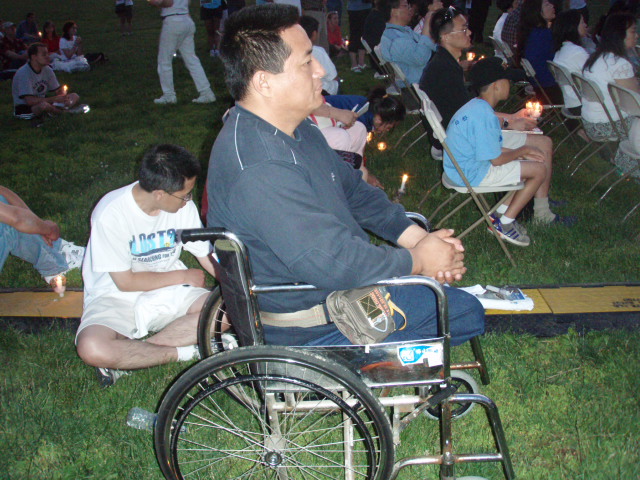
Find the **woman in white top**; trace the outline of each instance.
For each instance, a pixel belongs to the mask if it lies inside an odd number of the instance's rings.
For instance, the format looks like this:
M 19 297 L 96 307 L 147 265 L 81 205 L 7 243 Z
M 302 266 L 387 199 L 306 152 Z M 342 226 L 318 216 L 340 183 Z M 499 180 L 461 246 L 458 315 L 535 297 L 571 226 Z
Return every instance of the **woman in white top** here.
M 589 56 L 583 70 L 584 76 L 597 84 L 602 93 L 606 107 L 609 111 L 619 131 L 623 132 L 621 121 L 628 122 L 627 118 L 619 119 L 608 90 L 607 83 L 612 82 L 640 93 L 640 87 L 634 73 L 633 67 L 626 57 L 626 51 L 637 43 L 638 37 L 635 18 L 630 14 L 616 14 L 608 17 L 603 27 L 599 44 L 595 52 Z M 588 135 L 611 135 L 614 130 L 605 112 L 600 104 L 583 100 L 582 115 L 584 125 Z M 614 161 L 625 173 L 635 167 L 637 163 L 618 150 Z
M 556 52 L 553 61 L 558 64 L 564 67 L 571 73 L 582 73 L 583 68 L 589 56 L 588 52 L 581 46 L 581 40 L 587 35 L 587 25 L 581 13 L 577 10 L 567 10 L 560 13 L 557 17 L 553 27 L 553 35 L 554 45 Z M 581 100 L 576 96 L 575 92 L 571 86 L 561 86 L 565 105 L 572 113 L 578 115 L 581 111 Z

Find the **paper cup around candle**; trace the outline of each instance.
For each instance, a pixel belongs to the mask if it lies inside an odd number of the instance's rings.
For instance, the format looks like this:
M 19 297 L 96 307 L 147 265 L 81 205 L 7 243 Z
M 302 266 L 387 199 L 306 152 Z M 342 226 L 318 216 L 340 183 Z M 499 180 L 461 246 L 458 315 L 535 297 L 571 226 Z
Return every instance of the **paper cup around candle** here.
M 379 151 L 383 151 L 387 149 L 387 144 L 384 142 L 379 142 L 377 145 L 377 147 Z
M 473 52 L 467 52 L 467 53 L 466 57 L 467 61 L 473 61 L 475 57 L 475 53 Z

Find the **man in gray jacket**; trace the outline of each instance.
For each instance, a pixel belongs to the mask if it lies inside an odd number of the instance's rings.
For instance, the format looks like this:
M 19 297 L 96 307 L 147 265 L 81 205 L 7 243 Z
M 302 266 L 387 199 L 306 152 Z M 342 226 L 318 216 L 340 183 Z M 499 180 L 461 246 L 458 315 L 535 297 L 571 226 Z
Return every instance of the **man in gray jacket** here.
M 301 282 L 316 285 L 318 291 L 263 295 L 258 298 L 261 311 L 277 314 L 299 312 L 301 317 L 318 314 L 318 324 L 301 327 L 294 317 L 289 327 L 265 325 L 266 343 L 298 345 L 349 344 L 348 340 L 322 314 L 322 303 L 330 292 L 368 285 L 385 278 L 414 274 L 431 276 L 442 282 L 460 280 L 465 272 L 463 246 L 450 229 L 427 233 L 407 219 L 401 206 L 390 202 L 384 192 L 361 181 L 361 173 L 350 167 L 333 152 L 318 129 L 306 117 L 322 103 L 321 82 L 324 71 L 312 55 L 312 43 L 297 22 L 297 10 L 286 5 L 264 5 L 244 8 L 228 20 L 221 46 L 221 56 L 225 66 L 227 84 L 236 104 L 214 144 L 209 165 L 207 222 L 209 226 L 223 227 L 236 233 L 248 248 L 256 281 L 271 284 Z M 389 288 L 392 299 L 408 318 L 408 326 L 391 334 L 386 341 L 399 341 L 433 337 L 437 332 L 435 297 L 425 286 Z M 474 297 L 458 290 L 447 288 L 453 344 L 461 343 L 484 332 L 484 311 Z M 371 245 L 365 229 L 401 247 Z

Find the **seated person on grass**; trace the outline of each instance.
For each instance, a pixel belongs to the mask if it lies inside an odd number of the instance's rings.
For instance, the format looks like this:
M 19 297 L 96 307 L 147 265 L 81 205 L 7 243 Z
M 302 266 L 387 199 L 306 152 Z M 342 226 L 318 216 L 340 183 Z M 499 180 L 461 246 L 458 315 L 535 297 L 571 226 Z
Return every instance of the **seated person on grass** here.
M 530 242 L 525 230 L 515 221 L 516 217 L 533 196 L 534 200 L 534 220 L 546 224 L 560 222 L 567 223 L 573 220 L 555 215 L 549 208 L 548 195 L 551 178 L 551 160 L 540 148 L 526 144 L 514 149 L 503 148 L 502 135 L 499 121 L 493 110 L 497 104 L 508 97 L 510 89 L 509 71 L 503 68 L 501 59 L 493 57 L 476 63 L 470 72 L 470 79 L 476 89 L 480 92 L 479 97 L 471 100 L 458 110 L 449 123 L 447 130 L 447 143 L 465 176 L 472 186 L 494 186 L 509 185 L 524 181 L 525 187 L 517 192 L 509 204 L 500 205 L 492 217 L 497 233 L 507 241 L 520 246 L 528 246 Z M 445 151 L 444 170 L 448 177 L 459 186 L 464 184 L 447 153 Z
M 68 93 L 65 87 L 60 86 L 55 74 L 49 65 L 50 59 L 47 48 L 43 43 L 33 43 L 28 50 L 29 61 L 16 72 L 12 82 L 12 91 L 14 103 L 14 117 L 22 119 L 31 119 L 45 113 L 56 114 L 64 112 L 65 110 L 73 112 L 73 107 L 79 102 L 79 96 L 75 93 Z M 55 92 L 54 96 L 46 97 L 47 92 Z
M 32 264 L 43 277 L 46 282 L 50 284 L 55 277 L 81 265 L 84 254 L 84 247 L 77 246 L 60 238 L 60 230 L 57 224 L 50 220 L 43 220 L 31 211 L 24 201 L 14 192 L 0 184 L 0 273 L 9 254 L 16 256 Z
M 24 65 L 27 60 L 27 48 L 24 42 L 20 39 L 16 37 L 16 25 L 12 22 L 8 21 L 3 23 L 4 35 L 0 40 L 0 59 L 2 70 L 14 70 Z
M 197 159 L 183 148 L 173 145 L 157 145 L 146 152 L 142 159 L 138 181 L 109 193 L 100 200 L 91 215 L 91 233 L 83 269 L 84 291 L 84 309 L 76 340 L 78 354 L 86 364 L 97 367 L 98 378 L 104 388 L 111 385 L 124 373 L 120 369 L 138 369 L 176 361 L 190 360 L 197 355 L 196 330 L 199 314 L 209 292 L 205 287 L 205 273 L 199 269 L 188 269 L 179 259 L 183 247 L 195 256 L 204 269 L 213 275 L 209 242 L 177 243 L 176 233 L 179 229 L 202 228 L 197 209 L 192 200 L 192 191 L 202 168 Z

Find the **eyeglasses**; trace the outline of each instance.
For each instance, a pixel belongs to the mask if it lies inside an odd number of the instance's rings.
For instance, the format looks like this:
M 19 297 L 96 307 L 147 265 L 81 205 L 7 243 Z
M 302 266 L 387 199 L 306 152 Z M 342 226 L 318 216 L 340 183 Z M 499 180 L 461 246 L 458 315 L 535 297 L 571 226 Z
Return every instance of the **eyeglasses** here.
M 470 29 L 469 28 L 467 24 L 463 29 L 459 30 L 455 30 L 448 33 L 450 34 L 459 33 L 468 33 L 466 32 Z
M 188 194 L 183 197 L 178 196 L 168 192 L 166 192 L 167 194 L 171 196 L 179 199 L 185 203 L 187 203 L 192 200 L 193 196 L 193 192 L 188 193 Z

